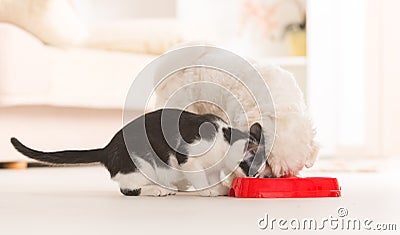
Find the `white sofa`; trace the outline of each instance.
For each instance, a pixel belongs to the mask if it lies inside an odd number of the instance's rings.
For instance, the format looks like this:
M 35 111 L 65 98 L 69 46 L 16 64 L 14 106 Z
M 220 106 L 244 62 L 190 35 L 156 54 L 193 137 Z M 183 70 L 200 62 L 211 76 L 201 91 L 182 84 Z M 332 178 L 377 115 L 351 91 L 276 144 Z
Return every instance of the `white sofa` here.
M 0 162 L 22 160 L 27 160 L 14 151 L 9 141 L 10 136 L 17 136 L 28 145 L 43 149 L 53 150 L 61 148 L 81 148 L 98 147 L 104 145 L 122 125 L 122 110 L 126 94 L 137 73 L 149 62 L 157 56 L 149 54 L 127 53 L 115 51 L 78 48 L 64 48 L 45 45 L 40 40 L 24 30 L 11 24 L 0 23 Z M 154 82 L 149 78 L 149 85 Z
M 21 29 L 10 24 L 0 23 L 0 80 L 1 84 L 0 91 L 0 104 L 4 106 L 15 105 L 56 105 L 80 107 L 109 108 L 122 108 L 126 92 L 138 72 L 157 55 L 127 53 L 111 51 L 77 48 L 60 48 L 46 45 L 32 35 Z

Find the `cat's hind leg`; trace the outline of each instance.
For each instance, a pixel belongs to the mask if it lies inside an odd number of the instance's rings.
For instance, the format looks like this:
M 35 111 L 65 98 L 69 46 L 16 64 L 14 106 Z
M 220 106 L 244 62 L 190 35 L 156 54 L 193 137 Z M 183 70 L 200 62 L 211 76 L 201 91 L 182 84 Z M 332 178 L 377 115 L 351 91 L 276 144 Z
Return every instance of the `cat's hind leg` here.
M 142 186 L 141 188 L 130 190 L 132 189 L 120 189 L 121 193 L 125 195 L 126 196 L 162 196 L 175 195 L 176 193 L 175 191 L 166 189 L 161 187 L 157 185 L 145 185 L 147 186 Z
M 153 184 L 152 182 L 145 177 L 139 172 L 132 172 L 125 174 L 121 173 L 117 173 L 112 179 L 117 182 L 118 182 L 120 189 L 120 191 L 123 195 L 128 196 L 137 196 L 142 195 L 142 190 L 140 189 L 144 186 Z
M 141 195 L 141 188 L 133 189 L 122 189 L 121 187 L 120 191 L 123 195 L 128 196 L 137 196 Z
M 119 173 L 113 177 L 113 180 L 117 181 L 119 185 L 121 193 L 126 196 L 160 196 L 175 195 L 176 191 L 164 188 L 156 185 L 144 176 L 139 172 L 134 172 L 126 174 Z

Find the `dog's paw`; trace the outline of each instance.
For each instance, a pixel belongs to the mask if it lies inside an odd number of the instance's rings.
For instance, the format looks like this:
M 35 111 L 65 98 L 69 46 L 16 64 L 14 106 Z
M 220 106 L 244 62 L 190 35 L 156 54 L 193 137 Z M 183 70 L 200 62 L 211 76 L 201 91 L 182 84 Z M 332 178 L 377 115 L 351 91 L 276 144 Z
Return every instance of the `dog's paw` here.
M 216 189 L 212 188 L 211 189 L 207 189 L 199 191 L 198 192 L 200 196 L 207 197 L 213 197 L 222 196 L 226 195 L 226 193 L 221 191 L 221 190 Z
M 218 192 L 217 192 L 214 190 L 207 190 L 209 189 L 205 190 L 199 191 L 199 195 L 205 197 L 214 197 L 218 196 Z

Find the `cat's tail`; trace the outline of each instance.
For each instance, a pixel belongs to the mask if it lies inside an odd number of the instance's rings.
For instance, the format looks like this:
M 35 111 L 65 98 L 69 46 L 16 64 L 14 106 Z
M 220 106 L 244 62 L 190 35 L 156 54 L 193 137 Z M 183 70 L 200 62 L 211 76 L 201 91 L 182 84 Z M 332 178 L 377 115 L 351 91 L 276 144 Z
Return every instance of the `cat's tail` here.
M 72 150 L 53 152 L 45 152 L 34 150 L 23 145 L 20 141 L 13 137 L 11 138 L 11 142 L 15 149 L 24 155 L 28 157 L 42 162 L 56 164 L 82 164 L 99 162 L 103 162 L 104 156 L 104 149 L 82 150 Z

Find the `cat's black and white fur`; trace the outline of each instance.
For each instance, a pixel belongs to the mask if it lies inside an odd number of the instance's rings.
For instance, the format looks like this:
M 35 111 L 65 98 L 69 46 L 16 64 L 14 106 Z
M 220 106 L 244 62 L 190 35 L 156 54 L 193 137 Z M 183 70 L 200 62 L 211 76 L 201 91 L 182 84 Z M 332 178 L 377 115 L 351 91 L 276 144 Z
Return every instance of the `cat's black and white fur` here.
M 265 157 L 261 157 L 257 162 L 253 161 L 258 157 L 264 156 L 262 129 L 258 123 L 253 124 L 248 133 L 228 126 L 222 119 L 212 114 L 200 115 L 176 109 L 161 109 L 156 111 L 145 114 L 134 120 L 121 129 L 104 148 L 89 150 L 72 150 L 53 152 L 44 152 L 31 149 L 20 143 L 16 138 L 12 138 L 11 142 L 18 151 L 29 157 L 43 162 L 55 164 L 79 164 L 99 162 L 107 168 L 113 180 L 118 181 L 121 193 L 128 196 L 148 195 L 161 196 L 175 194 L 176 190 L 185 187 L 193 187 L 197 189 L 203 189 L 197 192 L 203 196 L 227 195 L 228 188 L 220 183 L 212 187 L 206 188 L 211 182 L 211 177 L 216 182 L 220 182 L 224 171 L 234 170 L 237 176 L 249 176 L 250 172 L 256 172 L 265 162 Z M 225 153 L 229 154 L 227 162 L 223 162 L 220 168 L 208 174 L 189 175 L 179 172 L 194 171 L 201 172 L 214 164 Z M 205 144 L 211 143 L 210 148 L 202 153 L 199 149 Z M 162 187 L 151 181 L 155 180 L 167 187 Z M 182 171 L 171 170 L 169 166 Z M 157 163 L 154 159 L 161 161 Z

